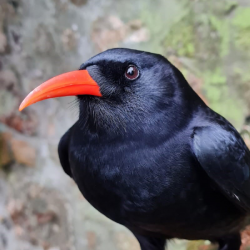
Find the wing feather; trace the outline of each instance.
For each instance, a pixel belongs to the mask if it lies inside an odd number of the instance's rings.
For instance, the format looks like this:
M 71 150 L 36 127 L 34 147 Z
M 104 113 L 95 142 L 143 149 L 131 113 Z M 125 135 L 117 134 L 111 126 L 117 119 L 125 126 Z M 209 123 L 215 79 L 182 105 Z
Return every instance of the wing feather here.
M 227 128 L 217 125 L 212 125 L 214 126 L 198 127 L 194 129 L 192 145 L 195 156 L 202 167 L 208 175 L 231 201 L 245 210 L 250 211 L 250 153 L 243 140 L 238 133 L 238 132 L 231 127 Z

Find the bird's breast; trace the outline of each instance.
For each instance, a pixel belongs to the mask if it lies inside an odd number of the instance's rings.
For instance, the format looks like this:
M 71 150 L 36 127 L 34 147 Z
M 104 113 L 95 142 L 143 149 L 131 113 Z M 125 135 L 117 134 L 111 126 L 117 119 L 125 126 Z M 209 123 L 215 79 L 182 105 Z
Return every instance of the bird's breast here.
M 199 188 L 199 181 L 197 181 L 197 174 L 192 166 L 194 163 L 188 144 L 178 140 L 174 140 L 166 141 L 162 140 L 148 141 L 144 138 L 127 140 L 113 140 L 112 142 L 98 139 L 91 141 L 85 138 L 86 146 L 75 146 L 70 155 L 70 159 L 73 176 L 81 191 L 87 200 L 96 208 L 107 216 L 114 220 L 123 219 L 140 214 L 144 215 L 156 213 L 162 209 L 174 208 L 178 202 L 184 202 L 188 199 L 190 194 Z M 84 145 L 81 143 L 74 143 L 74 145 Z M 170 210 L 169 216 L 171 216 Z
M 164 228 L 174 232 L 180 228 L 187 229 L 192 225 L 198 232 L 202 229 L 201 225 L 207 224 L 208 227 L 213 226 L 211 218 L 211 214 L 215 217 L 218 223 L 222 222 L 228 225 L 235 214 L 235 210 L 222 194 L 211 187 L 211 182 L 197 162 L 193 157 L 186 135 L 180 135 L 179 137 L 168 141 L 160 140 L 151 143 L 142 139 L 137 141 L 133 140 L 124 141 L 118 140 L 110 141 L 97 139 L 93 141 L 89 141 L 85 138 L 86 146 L 75 146 L 70 153 L 70 162 L 73 176 L 80 190 L 84 196 L 95 208 L 108 217 L 113 220 L 129 227 Z M 81 143 L 74 143 L 74 145 L 84 145 Z

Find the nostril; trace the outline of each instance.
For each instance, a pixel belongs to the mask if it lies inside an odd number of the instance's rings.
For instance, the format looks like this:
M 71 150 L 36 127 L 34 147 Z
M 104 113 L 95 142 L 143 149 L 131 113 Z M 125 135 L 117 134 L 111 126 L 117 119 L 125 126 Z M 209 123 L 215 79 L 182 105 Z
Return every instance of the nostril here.
M 80 67 L 79 70 L 83 70 L 88 69 L 86 68 L 94 65 L 96 64 L 93 63 L 85 63 L 87 62 L 83 63 Z
M 85 63 L 81 64 L 81 66 L 79 68 L 79 70 L 83 70 L 86 69 Z
M 131 88 L 127 87 L 124 87 L 124 91 L 128 93 L 132 93 L 132 92 Z

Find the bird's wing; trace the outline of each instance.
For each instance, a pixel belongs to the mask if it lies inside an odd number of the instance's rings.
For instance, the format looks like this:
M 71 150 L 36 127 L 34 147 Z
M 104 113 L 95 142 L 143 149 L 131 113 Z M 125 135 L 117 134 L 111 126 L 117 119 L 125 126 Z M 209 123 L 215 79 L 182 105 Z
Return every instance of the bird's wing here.
M 68 174 L 72 179 L 72 175 L 69 160 L 69 151 L 68 153 L 72 129 L 74 127 L 71 127 L 62 137 L 59 143 L 58 148 L 58 152 L 61 165 L 67 175 Z
M 233 202 L 245 210 L 250 211 L 250 153 L 244 142 L 236 130 L 232 127 L 224 128 L 218 125 L 212 125 L 214 126 L 198 127 L 195 128 L 192 138 L 192 147 L 197 160 L 208 175 L 217 185 L 226 196 Z

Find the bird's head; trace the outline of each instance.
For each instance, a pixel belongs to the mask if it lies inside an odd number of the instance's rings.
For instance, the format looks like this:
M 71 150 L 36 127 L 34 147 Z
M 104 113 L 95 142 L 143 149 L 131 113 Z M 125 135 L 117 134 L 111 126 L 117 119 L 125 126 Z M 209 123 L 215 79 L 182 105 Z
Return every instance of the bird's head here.
M 21 104 L 19 110 L 39 101 L 55 97 L 70 96 L 77 96 L 79 101 L 80 111 L 79 120 L 82 120 L 83 127 L 87 125 L 92 129 L 107 130 L 121 130 L 125 131 L 129 127 L 135 131 L 140 129 L 141 124 L 150 126 L 161 121 L 162 124 L 172 122 L 178 126 L 177 112 L 184 113 L 190 105 L 188 99 L 192 98 L 193 105 L 199 99 L 190 87 L 180 72 L 167 59 L 160 55 L 135 50 L 125 49 L 111 49 L 97 55 L 81 65 L 79 70 L 63 74 L 55 77 L 42 84 L 30 93 Z

